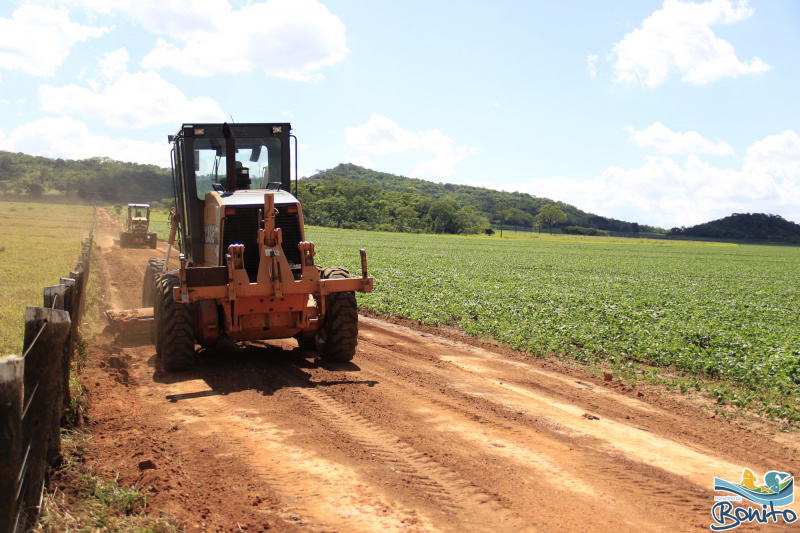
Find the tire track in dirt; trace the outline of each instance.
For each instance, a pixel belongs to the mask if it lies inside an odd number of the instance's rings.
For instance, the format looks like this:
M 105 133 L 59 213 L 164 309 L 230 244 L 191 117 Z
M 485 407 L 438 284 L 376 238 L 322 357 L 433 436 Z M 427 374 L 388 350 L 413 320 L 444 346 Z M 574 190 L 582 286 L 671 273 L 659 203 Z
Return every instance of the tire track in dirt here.
M 512 484 L 505 480 L 499 486 L 480 476 L 470 483 L 480 486 L 482 492 L 499 492 L 497 499 L 514 509 L 535 506 L 538 492 L 561 494 L 560 498 L 579 507 L 591 506 L 593 514 L 601 513 L 610 527 L 596 527 L 596 531 L 617 531 L 635 524 L 640 530 L 670 531 L 662 526 L 666 514 L 683 513 L 687 500 L 675 503 L 673 491 L 679 489 L 692 491 L 693 511 L 699 510 L 703 497 L 708 497 L 708 492 L 667 476 L 649 467 L 614 456 L 605 451 L 594 449 L 579 441 L 585 437 L 579 434 L 558 435 L 560 429 L 534 423 L 529 427 L 511 424 L 502 414 L 503 408 L 489 401 L 468 403 L 425 387 L 412 387 L 392 379 L 392 384 L 402 388 L 414 409 L 402 416 L 413 420 L 419 434 L 435 433 L 446 434 L 450 446 L 455 447 L 455 440 L 461 441 L 460 449 L 472 450 L 458 455 L 464 461 L 470 461 L 479 451 L 496 471 L 513 470 L 524 480 L 535 480 L 532 484 L 524 481 Z M 546 523 L 558 522 L 567 512 L 562 505 L 550 506 L 547 501 L 538 503 L 538 514 L 547 517 Z M 649 517 L 637 516 L 642 506 L 641 492 L 646 492 L 652 512 Z M 361 368 L 362 373 L 381 375 L 382 382 L 387 383 L 386 373 L 364 364 Z M 435 443 L 416 444 L 418 449 L 438 449 Z M 630 487 L 638 487 L 632 498 L 627 495 Z M 618 522 L 612 517 L 620 513 L 626 518 Z M 698 519 L 697 513 L 691 513 L 693 521 Z M 665 484 L 672 487 L 669 491 L 663 491 Z
M 471 519 L 477 519 L 481 522 L 497 521 L 508 522 L 512 516 L 496 498 L 486 493 L 468 481 L 461 478 L 457 472 L 440 464 L 426 454 L 415 449 L 390 432 L 355 412 L 322 391 L 302 387 L 300 383 L 288 376 L 281 374 L 280 378 L 290 387 L 290 391 L 309 404 L 311 411 L 325 421 L 336 431 L 363 448 L 373 457 L 389 466 L 391 471 L 410 479 L 415 487 L 441 503 L 441 512 L 453 515 L 461 524 L 458 529 L 469 528 Z M 518 522 L 507 526 L 520 530 L 526 524 Z
M 258 477 L 285 501 L 295 503 L 279 510 L 279 516 L 292 517 L 311 528 L 342 527 L 348 531 L 408 531 L 412 525 L 420 531 L 536 531 L 524 522 L 516 519 L 494 498 L 460 477 L 457 472 L 440 464 L 401 441 L 387 430 L 367 420 L 325 393 L 296 378 L 296 368 L 269 365 L 270 381 L 280 385 L 273 398 L 259 397 L 245 409 L 241 398 L 217 394 L 205 379 L 195 379 L 159 384 L 157 393 L 148 395 L 143 401 L 151 401 L 153 410 L 163 409 L 161 398 L 168 398 L 181 412 L 181 426 L 205 438 L 224 443 L 227 450 L 249 450 L 236 456 L 251 466 Z M 351 457 L 367 457 L 367 467 L 345 463 L 331 463 L 325 456 L 326 446 L 307 446 L 305 450 L 297 448 L 291 437 L 295 434 L 274 418 L 273 408 L 276 401 L 303 423 L 323 426 L 327 435 L 335 435 L 335 446 L 349 448 Z M 391 495 L 383 494 L 379 483 L 369 483 L 377 468 L 394 487 Z M 226 427 L 226 434 L 222 437 L 213 428 Z M 339 523 L 337 517 L 348 516 L 346 524 Z M 319 486 L 325 486 L 324 497 L 320 500 Z M 357 509 L 358 521 L 353 518 L 353 508 Z M 353 499 L 355 494 L 359 495 L 357 506 Z
M 199 378 L 165 385 L 160 394 L 150 398 L 154 412 L 159 409 L 161 394 L 167 393 L 164 397 L 178 398 L 177 405 L 186 402 L 186 407 L 172 408 L 171 417 L 179 416 L 183 431 L 189 431 L 206 444 L 201 453 L 207 448 L 217 448 L 223 452 L 214 454 L 215 459 L 242 462 L 252 470 L 251 482 L 256 481 L 278 497 L 281 503 L 272 509 L 279 516 L 309 531 L 328 531 L 338 529 L 356 532 L 386 531 L 439 532 L 425 517 L 394 502 L 388 501 L 378 492 L 374 491 L 356 470 L 325 457 L 315 451 L 299 447 L 294 440 L 295 432 L 272 419 L 273 409 L 269 398 L 262 398 L 260 403 L 268 405 L 242 407 L 237 396 L 222 396 L 208 390 L 208 384 Z

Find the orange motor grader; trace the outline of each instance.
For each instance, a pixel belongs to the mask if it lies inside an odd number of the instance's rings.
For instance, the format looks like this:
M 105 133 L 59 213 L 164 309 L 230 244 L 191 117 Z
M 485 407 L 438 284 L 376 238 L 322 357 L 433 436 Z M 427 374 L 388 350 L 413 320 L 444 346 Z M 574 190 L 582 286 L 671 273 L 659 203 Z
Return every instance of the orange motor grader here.
M 289 123 L 226 124 L 184 124 L 176 135 L 170 136 L 176 211 L 171 215 L 172 229 L 165 258 L 150 258 L 145 269 L 142 296 L 142 309 L 136 310 L 139 326 L 152 329 L 157 354 L 167 372 L 183 370 L 191 365 L 196 345 L 213 346 L 224 335 L 238 341 L 295 338 L 303 349 L 315 347 L 323 361 L 349 361 L 355 356 L 359 322 L 354 291 L 371 292 L 374 280 L 367 275 L 365 251 L 361 250 L 361 277 L 352 277 L 341 267 L 320 268 L 315 262 L 314 244 L 306 241 L 301 205 L 291 191 L 291 139 Z M 181 240 L 180 269 L 166 270 L 177 234 Z
M 150 215 L 150 204 L 128 204 L 128 209 L 125 229 L 120 232 L 119 244 L 121 248 L 132 247 L 139 245 L 147 245 L 152 249 L 157 248 L 157 233 L 149 231 Z

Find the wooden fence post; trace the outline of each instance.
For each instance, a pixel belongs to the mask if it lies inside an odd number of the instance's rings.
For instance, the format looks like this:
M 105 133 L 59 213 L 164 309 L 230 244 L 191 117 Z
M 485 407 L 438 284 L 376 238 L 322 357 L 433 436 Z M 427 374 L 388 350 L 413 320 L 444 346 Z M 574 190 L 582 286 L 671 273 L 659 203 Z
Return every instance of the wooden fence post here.
M 70 366 L 74 356 L 74 350 L 77 332 L 78 323 L 74 313 L 75 303 L 77 299 L 77 282 L 75 278 L 60 278 L 61 285 L 65 287 L 63 304 L 60 308 L 70 313 L 70 318 L 72 322 L 70 330 L 70 335 L 65 346 L 65 360 L 62 361 L 62 373 L 63 371 L 62 383 L 64 392 L 63 396 L 65 409 L 68 405 L 70 400 L 69 385 L 69 380 Z
M 0 519 L 0 531 L 14 531 L 19 510 L 17 493 L 19 485 L 19 476 L 22 460 L 22 429 L 21 424 L 24 359 L 15 355 L 0 357 L 0 451 Z
M 71 313 L 71 304 L 73 297 L 75 281 L 71 279 L 63 278 L 60 285 L 44 287 L 43 294 L 43 306 L 47 308 L 64 310 Z M 69 388 L 70 369 L 72 348 L 74 345 L 74 333 L 71 332 L 69 339 L 65 342 L 64 349 L 61 361 L 61 402 L 65 411 L 68 407 L 71 400 L 71 394 Z M 75 328 L 74 321 L 71 330 Z
M 43 307 L 47 308 L 64 309 L 66 285 L 57 285 L 53 286 L 44 287 L 43 294 Z
M 38 517 L 48 457 L 60 452 L 60 425 L 62 404 L 59 395 L 61 387 L 60 371 L 64 345 L 70 330 L 71 323 L 68 312 L 62 310 L 28 307 L 25 314 L 24 349 L 25 356 L 24 383 L 24 406 L 22 426 L 23 436 L 23 447 L 27 447 L 27 458 L 23 467 L 22 508 L 26 515 L 27 525 L 33 525 Z

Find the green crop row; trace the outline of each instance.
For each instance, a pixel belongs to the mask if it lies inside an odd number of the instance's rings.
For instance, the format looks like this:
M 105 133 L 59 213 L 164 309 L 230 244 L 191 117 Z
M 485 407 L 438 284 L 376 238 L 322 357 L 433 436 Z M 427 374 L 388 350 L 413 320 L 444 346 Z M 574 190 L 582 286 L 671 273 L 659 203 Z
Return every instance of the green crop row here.
M 598 238 L 510 239 L 446 236 L 427 236 L 311 229 L 308 237 L 316 243 L 319 265 L 341 264 L 359 272 L 358 248 L 367 248 L 371 275 L 376 278 L 374 293 L 359 296 L 359 304 L 374 311 L 435 324 L 456 324 L 471 336 L 487 337 L 529 353 L 567 355 L 586 362 L 600 358 L 620 362 L 641 362 L 680 369 L 697 375 L 728 380 L 793 398 L 795 402 L 775 407 L 781 416 L 800 419 L 800 405 L 796 403 L 800 386 L 800 291 L 796 282 L 800 265 L 800 248 L 695 244 Z

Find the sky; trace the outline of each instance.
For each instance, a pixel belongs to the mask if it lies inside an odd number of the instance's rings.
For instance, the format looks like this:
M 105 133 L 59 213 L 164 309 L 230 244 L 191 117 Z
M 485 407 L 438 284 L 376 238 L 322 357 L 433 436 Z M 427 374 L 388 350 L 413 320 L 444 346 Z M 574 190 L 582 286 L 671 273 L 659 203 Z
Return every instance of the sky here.
M 167 135 L 176 133 L 184 122 L 290 122 L 299 144 L 299 174 L 305 176 L 346 163 L 419 179 L 522 192 L 567 203 L 594 214 L 663 227 L 689 226 L 738 213 L 770 213 L 800 223 L 800 4 L 794 0 L 705 1 L 592 0 L 458 0 L 353 1 L 349 0 L 3 0 L 0 4 L 0 150 L 69 159 L 101 157 L 170 167 Z

